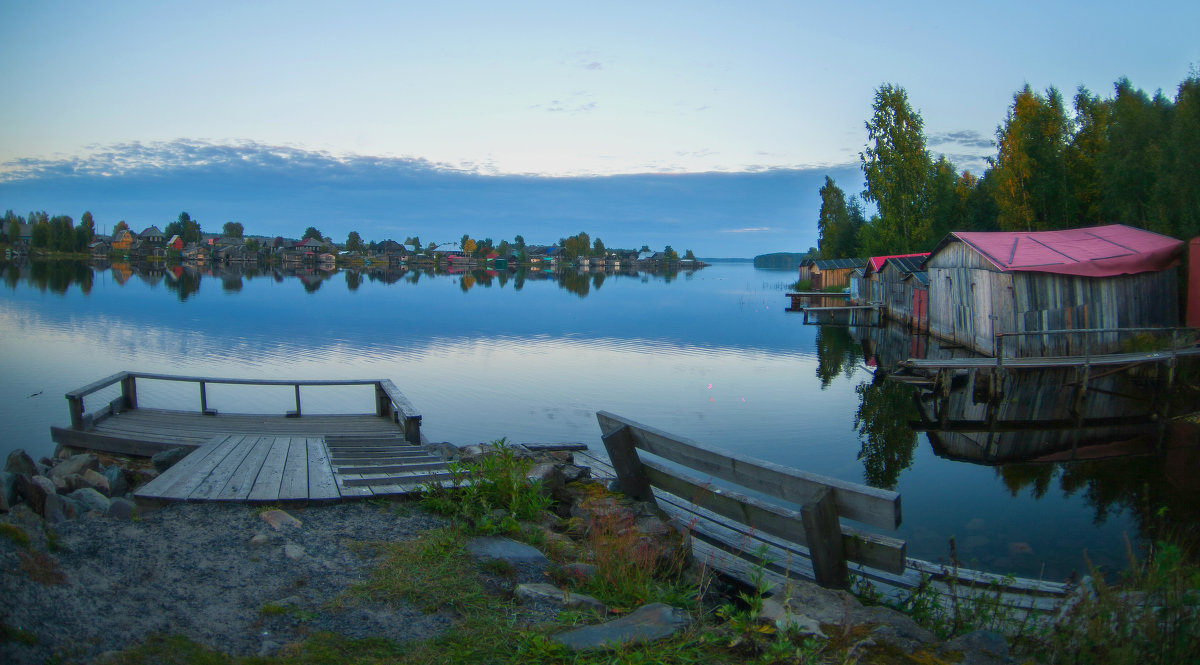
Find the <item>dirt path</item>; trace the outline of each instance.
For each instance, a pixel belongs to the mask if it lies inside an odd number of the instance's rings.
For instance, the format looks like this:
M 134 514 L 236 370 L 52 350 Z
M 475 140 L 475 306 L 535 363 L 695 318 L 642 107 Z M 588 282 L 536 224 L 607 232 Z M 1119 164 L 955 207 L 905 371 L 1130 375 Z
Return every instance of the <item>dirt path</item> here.
M 339 610 L 328 603 L 365 576 L 371 561 L 348 546 L 351 541 L 403 540 L 445 523 L 411 503 L 387 504 L 356 502 L 288 510 L 303 524 L 277 531 L 260 518 L 260 509 L 243 504 L 172 504 L 127 523 L 105 518 L 81 518 L 54 525 L 58 549 L 51 553 L 62 582 L 46 584 L 31 580 L 28 563 L 22 568 L 22 548 L 8 538 L 0 538 L 0 622 L 35 635 L 39 643 L 33 647 L 13 641 L 0 642 L 0 662 L 15 665 L 41 663 L 56 653 L 69 660 L 90 661 L 102 654 L 132 646 L 152 633 L 181 634 L 232 655 L 265 655 L 314 631 L 330 631 L 354 638 L 373 636 L 400 642 L 431 637 L 450 625 L 446 617 L 424 614 L 412 607 L 350 602 Z M 40 520 L 19 511 L 0 519 L 20 526 L 31 535 L 34 551 L 47 549 Z M 262 612 L 266 605 L 290 606 L 296 609 L 276 614 Z

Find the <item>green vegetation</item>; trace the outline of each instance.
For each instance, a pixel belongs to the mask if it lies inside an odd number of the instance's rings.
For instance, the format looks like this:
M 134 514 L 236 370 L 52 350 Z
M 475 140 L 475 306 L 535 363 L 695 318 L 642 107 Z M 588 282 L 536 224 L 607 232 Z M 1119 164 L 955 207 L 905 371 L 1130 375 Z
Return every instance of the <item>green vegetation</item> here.
M 817 252 L 816 248 L 812 248 L 807 253 L 788 253 L 784 252 L 759 255 L 754 257 L 754 267 L 764 269 L 796 270 L 801 262 L 811 256 L 815 256 Z
M 8 539 L 22 549 L 28 549 L 30 546 L 30 539 L 27 533 L 18 526 L 8 523 L 0 523 L 0 535 Z
M 1027 85 L 1017 92 L 996 134 L 997 153 L 982 176 L 958 170 L 944 155 L 934 158 L 927 148 L 923 121 L 902 87 L 886 83 L 876 90 L 872 117 L 866 123 L 868 146 L 860 156 L 866 185 L 861 198 L 874 204 L 879 212 L 866 221 L 856 197 L 848 197 L 829 177 L 820 191 L 822 203 L 818 224 L 820 254 L 824 259 L 928 251 L 950 231 L 1033 231 L 1083 227 L 1117 222 L 1180 238 L 1200 236 L 1200 174 L 1194 166 L 1200 158 L 1200 74 L 1194 72 L 1179 85 L 1173 101 L 1160 91 L 1151 96 L 1123 78 L 1115 83 L 1113 97 L 1104 99 L 1080 87 L 1069 111 L 1061 93 L 1053 87 L 1041 94 Z

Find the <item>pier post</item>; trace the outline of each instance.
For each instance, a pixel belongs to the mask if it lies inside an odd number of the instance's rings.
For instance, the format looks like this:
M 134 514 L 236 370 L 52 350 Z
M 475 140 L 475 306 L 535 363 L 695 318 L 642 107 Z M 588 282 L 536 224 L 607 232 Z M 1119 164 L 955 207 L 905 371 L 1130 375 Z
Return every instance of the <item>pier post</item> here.
M 803 505 L 801 509 L 801 517 L 817 584 L 825 588 L 842 589 L 846 588 L 848 579 L 848 569 L 842 542 L 842 534 L 833 492 L 826 486 L 820 490 L 815 499 Z
M 645 473 L 628 426 L 624 426 L 607 434 L 601 436 L 617 477 L 621 492 L 637 501 L 646 501 L 657 505 L 649 480 Z
M 136 385 L 136 376 L 132 374 L 126 374 L 121 380 L 122 393 L 125 409 L 129 410 L 136 409 L 138 404 Z

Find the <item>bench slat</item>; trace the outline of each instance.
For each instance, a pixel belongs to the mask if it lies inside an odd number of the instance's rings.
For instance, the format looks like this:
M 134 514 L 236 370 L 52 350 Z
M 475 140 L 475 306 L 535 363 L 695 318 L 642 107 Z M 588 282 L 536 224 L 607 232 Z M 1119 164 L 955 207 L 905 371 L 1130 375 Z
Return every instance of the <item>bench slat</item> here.
M 681 465 L 780 499 L 798 504 L 809 503 L 825 486 L 833 490 L 839 516 L 887 529 L 896 529 L 901 523 L 900 494 L 799 470 L 727 451 L 711 449 L 699 443 L 652 428 L 601 410 L 596 414 L 603 434 L 608 435 L 626 427 L 636 447 Z

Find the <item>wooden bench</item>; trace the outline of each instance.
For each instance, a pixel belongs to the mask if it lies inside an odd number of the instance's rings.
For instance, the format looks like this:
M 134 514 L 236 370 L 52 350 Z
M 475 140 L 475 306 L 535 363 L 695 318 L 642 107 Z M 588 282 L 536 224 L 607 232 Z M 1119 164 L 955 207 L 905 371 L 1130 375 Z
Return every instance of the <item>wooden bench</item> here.
M 905 574 L 905 541 L 865 531 L 841 523 L 841 517 L 891 531 L 901 524 L 900 495 L 894 492 L 806 472 L 697 443 L 603 411 L 596 413 L 603 439 L 621 491 L 636 500 L 658 504 L 653 488 L 683 499 L 720 518 L 807 548 L 817 584 L 832 588 L 847 588 L 849 561 L 897 575 Z M 640 457 L 639 449 L 674 464 Z M 714 484 L 714 478 L 729 484 Z M 786 504 L 799 505 L 798 511 Z

